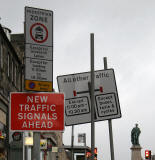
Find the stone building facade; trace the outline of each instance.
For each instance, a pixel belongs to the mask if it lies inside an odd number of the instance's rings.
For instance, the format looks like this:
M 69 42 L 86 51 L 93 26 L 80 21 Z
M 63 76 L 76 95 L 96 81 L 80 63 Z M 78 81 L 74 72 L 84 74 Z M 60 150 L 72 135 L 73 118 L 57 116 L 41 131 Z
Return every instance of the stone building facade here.
M 9 29 L 5 28 L 0 25 L 0 160 L 3 159 L 9 159 L 10 148 L 9 141 L 9 133 L 10 135 L 9 128 L 9 108 L 10 96 L 10 92 L 20 92 L 22 89 L 22 72 L 21 67 L 22 69 L 22 64 L 21 60 L 18 56 L 15 49 L 14 48 L 10 41 L 10 35 L 11 31 Z

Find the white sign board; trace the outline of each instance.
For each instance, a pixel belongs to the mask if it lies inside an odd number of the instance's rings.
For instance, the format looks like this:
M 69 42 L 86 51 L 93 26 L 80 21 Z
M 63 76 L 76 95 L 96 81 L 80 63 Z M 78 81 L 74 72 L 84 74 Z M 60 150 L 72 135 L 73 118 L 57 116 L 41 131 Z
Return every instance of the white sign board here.
M 43 150 L 47 149 L 47 139 L 40 139 L 40 149 Z
M 52 56 L 53 50 L 53 48 L 52 47 L 44 46 L 40 46 L 32 44 L 26 44 L 26 57 L 38 59 L 47 59 L 52 60 L 53 58 L 53 54 Z
M 54 153 L 58 152 L 58 147 L 52 147 L 52 152 L 56 152 Z
M 85 143 L 86 135 L 85 133 L 79 133 L 78 136 L 78 143 Z
M 53 71 L 53 12 L 49 10 L 45 10 L 36 8 L 29 7 L 25 7 L 25 84 L 25 88 L 26 90 L 45 91 L 52 91 Z M 47 87 L 37 87 L 39 86 L 49 86 Z
M 27 58 L 26 61 L 25 61 L 28 66 L 25 70 L 26 72 L 25 74 L 27 79 L 31 80 L 42 81 L 52 81 L 52 76 L 53 75 L 49 74 L 51 70 L 52 66 L 52 63 L 49 61 L 37 59 L 31 59 Z
M 90 72 L 85 72 L 87 73 L 82 73 L 74 74 L 59 76 L 57 78 L 58 83 L 59 91 L 65 93 L 65 124 L 68 125 L 73 125 L 78 124 L 87 123 L 91 122 L 91 107 L 90 94 L 88 84 L 91 81 Z M 103 70 L 95 71 L 95 116 L 94 114 L 95 121 L 99 121 L 111 119 L 120 118 L 121 116 L 119 101 L 116 84 L 115 78 L 114 71 L 113 69 L 106 69 L 108 70 Z
M 26 43 L 35 44 L 42 44 L 46 46 L 52 46 L 53 40 L 53 12 L 49 10 L 40 9 L 36 8 L 29 7 L 25 7 L 25 17 L 26 25 L 25 23 L 26 35 Z

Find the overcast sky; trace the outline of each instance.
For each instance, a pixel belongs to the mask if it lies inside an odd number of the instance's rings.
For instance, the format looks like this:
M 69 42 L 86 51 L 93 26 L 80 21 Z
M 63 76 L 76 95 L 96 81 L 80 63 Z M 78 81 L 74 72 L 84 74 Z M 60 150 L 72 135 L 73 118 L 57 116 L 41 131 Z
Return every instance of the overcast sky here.
M 56 76 L 62 75 L 90 71 L 90 33 L 95 33 L 95 70 L 103 69 L 103 57 L 107 57 L 109 69 L 114 67 L 116 79 L 121 110 L 123 118 L 112 120 L 113 130 L 115 160 L 131 160 L 131 152 L 130 147 L 132 146 L 130 136 L 131 131 L 135 124 L 138 123 L 141 130 L 140 141 L 143 158 L 145 149 L 150 149 L 155 154 L 155 145 L 154 140 L 155 136 L 155 127 L 154 123 L 155 111 L 155 56 L 155 0 L 26 0 L 13 0 L 12 2 L 9 0 L 1 0 L 0 10 L 1 24 L 11 29 L 13 33 L 23 33 L 24 11 L 24 6 L 35 7 L 54 11 L 54 87 L 57 91 L 57 85 Z M 101 122 L 96 122 L 95 141 L 98 148 L 98 160 L 110 160 L 109 134 L 108 129 L 108 121 L 103 121 Z M 82 125 L 75 126 L 75 144 L 82 145 L 77 143 L 77 137 L 78 133 L 87 133 L 87 145 L 91 146 L 90 137 L 90 124 L 84 124 Z M 64 144 L 70 144 L 71 127 L 66 127 L 64 134 Z

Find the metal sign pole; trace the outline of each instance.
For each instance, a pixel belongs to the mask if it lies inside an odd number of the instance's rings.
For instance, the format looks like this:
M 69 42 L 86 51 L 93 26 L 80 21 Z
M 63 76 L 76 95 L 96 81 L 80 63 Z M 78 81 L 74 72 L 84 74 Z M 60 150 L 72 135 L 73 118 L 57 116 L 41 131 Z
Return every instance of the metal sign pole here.
M 95 131 L 94 133 L 95 128 L 94 123 L 94 35 L 92 32 L 90 36 L 91 40 L 90 38 L 91 52 L 91 160 L 94 160 L 94 149 L 95 143 L 94 145 L 95 141 L 94 135 Z
M 74 160 L 74 125 L 72 125 L 72 130 L 71 143 L 71 159 Z
M 86 134 L 84 134 L 84 140 L 85 152 L 85 160 L 87 160 L 86 153 Z
M 32 160 L 40 160 L 40 132 L 34 132 L 33 135 L 33 141 L 32 154 Z
M 26 160 L 25 155 L 26 157 L 25 150 L 26 148 L 24 142 L 25 144 L 25 133 L 23 131 L 23 160 Z
M 110 119 L 108 120 L 109 132 L 110 145 L 111 155 L 111 160 L 114 160 L 114 151 L 113 138 L 112 125 L 112 120 Z M 108 68 L 107 65 L 107 57 L 104 57 L 104 69 L 106 70 Z

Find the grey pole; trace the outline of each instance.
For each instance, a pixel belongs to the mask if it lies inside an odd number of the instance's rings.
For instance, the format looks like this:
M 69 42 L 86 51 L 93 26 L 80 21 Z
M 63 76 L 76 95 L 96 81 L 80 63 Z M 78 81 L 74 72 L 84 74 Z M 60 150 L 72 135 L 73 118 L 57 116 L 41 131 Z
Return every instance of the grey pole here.
M 25 133 L 23 132 L 22 136 L 23 134 L 23 160 L 25 160 L 25 154 L 26 156 L 25 149 L 25 143 L 24 145 L 25 141 Z
M 86 153 L 86 132 L 84 135 L 84 140 L 85 152 L 85 160 L 87 160 Z
M 71 143 L 71 159 L 74 160 L 74 125 L 72 125 L 72 130 Z
M 40 132 L 34 132 L 33 135 L 33 141 L 32 154 L 32 160 L 40 160 Z
M 108 120 L 109 132 L 110 146 L 111 156 L 111 160 L 114 160 L 114 151 L 113 138 L 112 125 L 112 120 L 110 119 Z M 107 62 L 107 57 L 104 57 L 104 68 L 105 70 L 108 69 Z
M 94 35 L 92 32 L 90 36 L 91 36 L 90 42 L 91 48 L 91 153 L 92 157 L 91 155 L 91 160 L 94 160 L 94 149 L 95 143 L 94 145 L 95 141 L 94 135 L 95 131 L 94 118 Z

